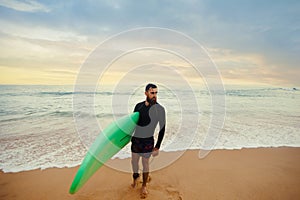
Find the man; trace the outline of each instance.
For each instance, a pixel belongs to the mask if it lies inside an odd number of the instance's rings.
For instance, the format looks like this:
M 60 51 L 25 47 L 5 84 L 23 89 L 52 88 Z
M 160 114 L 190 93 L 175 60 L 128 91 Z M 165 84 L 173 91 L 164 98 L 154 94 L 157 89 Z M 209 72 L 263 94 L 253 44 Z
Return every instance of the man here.
M 143 173 L 143 179 L 141 195 L 145 197 L 148 193 L 146 186 L 149 174 L 149 160 L 150 156 L 157 156 L 159 153 L 160 146 L 164 136 L 165 130 L 165 109 L 161 105 L 157 103 L 157 96 L 158 90 L 156 85 L 149 83 L 145 89 L 146 100 L 137 104 L 134 109 L 134 112 L 139 112 L 140 114 L 139 120 L 131 141 L 132 143 L 131 147 L 132 155 L 132 160 L 131 160 L 133 172 L 133 182 L 132 187 L 136 186 L 139 175 L 139 163 L 140 157 L 142 157 Z M 160 129 L 157 141 L 154 147 L 154 132 L 156 127 L 159 122 Z

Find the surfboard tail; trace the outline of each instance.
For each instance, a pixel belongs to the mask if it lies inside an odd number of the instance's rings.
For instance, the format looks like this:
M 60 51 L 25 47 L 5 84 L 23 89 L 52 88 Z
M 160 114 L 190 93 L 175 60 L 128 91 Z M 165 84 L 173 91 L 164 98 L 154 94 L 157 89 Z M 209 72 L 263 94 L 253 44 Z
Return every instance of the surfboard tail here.
M 83 161 L 81 166 L 79 168 L 74 179 L 69 191 L 70 194 L 75 194 L 86 182 L 102 165 L 103 167 L 103 163 L 102 163 L 98 160 L 89 152 L 88 152 Z
M 121 118 L 112 123 L 106 128 L 102 131 L 91 146 L 86 155 L 80 167 L 77 172 L 70 188 L 69 193 L 72 194 L 76 193 L 89 179 L 98 169 L 104 165 L 104 163 L 121 150 L 125 146 L 128 144 L 134 131 L 139 118 L 139 114 L 140 113 L 136 112 Z

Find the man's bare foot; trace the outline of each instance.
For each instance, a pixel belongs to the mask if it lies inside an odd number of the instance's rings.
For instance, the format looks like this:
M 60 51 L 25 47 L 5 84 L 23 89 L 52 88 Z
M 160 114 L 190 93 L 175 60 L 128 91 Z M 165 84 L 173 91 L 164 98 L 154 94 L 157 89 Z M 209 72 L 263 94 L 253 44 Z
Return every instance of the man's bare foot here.
M 141 191 L 141 198 L 143 199 L 147 197 L 148 193 L 147 187 L 146 186 L 142 186 Z

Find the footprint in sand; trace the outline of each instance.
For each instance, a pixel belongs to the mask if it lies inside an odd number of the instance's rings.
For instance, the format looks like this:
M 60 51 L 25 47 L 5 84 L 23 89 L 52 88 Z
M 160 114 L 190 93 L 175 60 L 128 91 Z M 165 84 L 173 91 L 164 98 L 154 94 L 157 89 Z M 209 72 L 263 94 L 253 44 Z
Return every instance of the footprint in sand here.
M 167 187 L 166 190 L 169 195 L 169 199 L 179 200 L 183 200 L 182 196 L 181 196 L 179 191 L 176 189 L 172 187 Z
M 146 195 L 142 195 L 141 192 L 142 181 L 141 179 L 137 181 L 137 184 L 135 188 L 133 188 L 130 186 L 128 186 L 127 191 L 122 192 L 122 199 L 139 199 L 154 200 L 158 199 L 163 200 L 183 200 L 182 194 L 178 191 L 180 190 L 175 187 L 170 185 L 171 184 L 158 183 L 154 180 L 153 184 L 151 180 L 151 179 L 150 175 L 147 181 L 148 185 L 147 186 L 148 190 L 148 194 Z
M 148 194 L 146 195 L 142 195 L 141 192 L 141 185 L 138 187 L 134 188 L 130 188 L 130 191 L 128 191 L 122 195 L 123 198 L 121 199 L 139 199 L 154 200 L 158 199 L 163 200 L 183 200 L 183 198 L 179 191 L 179 190 L 174 187 L 167 185 L 169 186 L 163 185 L 154 185 L 149 184 L 148 187 Z
M 147 199 L 149 198 L 149 200 L 155 199 L 168 200 L 183 200 L 183 198 L 179 191 L 175 188 L 171 186 L 167 186 L 161 185 L 159 186 L 153 186 L 149 187 L 149 193 Z

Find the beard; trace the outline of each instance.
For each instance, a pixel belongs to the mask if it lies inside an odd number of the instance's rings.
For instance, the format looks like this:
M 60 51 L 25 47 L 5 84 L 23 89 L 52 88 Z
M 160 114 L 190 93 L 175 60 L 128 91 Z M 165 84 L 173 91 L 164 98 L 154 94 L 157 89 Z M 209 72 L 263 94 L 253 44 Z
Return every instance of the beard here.
M 156 102 L 156 98 L 149 99 L 151 98 L 147 97 L 147 101 L 150 105 L 154 105 Z

